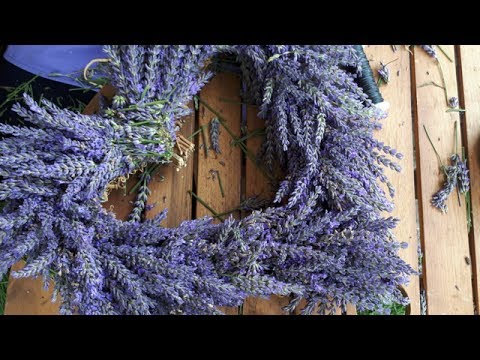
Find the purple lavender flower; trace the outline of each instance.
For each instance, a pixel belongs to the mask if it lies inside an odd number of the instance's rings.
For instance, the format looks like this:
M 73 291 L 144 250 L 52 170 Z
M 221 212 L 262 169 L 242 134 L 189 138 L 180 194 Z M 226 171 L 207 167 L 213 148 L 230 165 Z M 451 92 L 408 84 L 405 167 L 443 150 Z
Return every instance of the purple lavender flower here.
M 434 45 L 420 45 L 420 46 L 429 56 L 435 58 L 433 59 L 438 59 L 436 49 L 435 51 Z
M 458 160 L 457 165 L 458 185 L 460 193 L 464 194 L 465 193 L 469 191 L 470 187 L 470 181 L 468 173 L 469 171 L 466 164 L 466 161 Z
M 452 108 L 457 108 L 459 106 L 459 102 L 457 97 L 451 97 L 449 100 L 449 106 Z
M 431 201 L 432 205 L 440 209 L 445 214 L 448 210 L 446 202 L 449 196 L 453 191 L 457 185 L 458 179 L 457 180 L 459 167 L 457 166 L 459 160 L 458 155 L 455 154 L 451 156 L 451 161 L 452 165 L 445 167 L 446 180 L 441 189 L 436 193 L 432 197 Z
M 210 122 L 210 136 L 211 144 L 213 149 L 217 154 L 221 153 L 220 149 L 219 140 L 219 130 L 220 122 L 218 118 L 213 118 Z
M 378 72 L 379 75 L 382 80 L 383 81 L 388 84 L 390 77 L 390 71 L 386 64 L 383 64 L 381 61 L 380 65 L 380 69 L 379 67 Z

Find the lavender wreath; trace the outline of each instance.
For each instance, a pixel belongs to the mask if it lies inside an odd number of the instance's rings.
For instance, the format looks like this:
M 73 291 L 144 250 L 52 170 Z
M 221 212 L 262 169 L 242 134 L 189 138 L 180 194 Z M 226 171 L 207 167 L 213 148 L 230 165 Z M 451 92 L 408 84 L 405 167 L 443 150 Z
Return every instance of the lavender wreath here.
M 395 150 L 374 139 L 373 131 L 381 127 L 377 110 L 355 81 L 356 74 L 345 69 L 358 67 L 358 56 L 352 46 L 106 46 L 108 78 L 117 91 L 112 104 L 97 115 L 84 115 L 61 108 L 44 99 L 40 105 L 24 94 L 25 105 L 15 104 L 13 108 L 27 125 L 21 126 L 0 125 L 0 131 L 8 136 L 0 140 L 0 199 L 9 199 L 0 216 L 0 275 L 6 273 L 11 265 L 23 258 L 27 266 L 13 273 L 14 277 L 42 276 L 55 282 L 54 302 L 57 292 L 61 295 L 61 314 L 218 314 L 218 306 L 238 306 L 248 296 L 290 295 L 292 300 L 285 310 L 293 311 L 304 297 L 308 301 L 301 313 L 329 313 L 352 302 L 358 308 L 382 311 L 385 300 L 408 303 L 399 289 L 415 271 L 397 255 L 398 249 L 406 244 L 395 240 L 391 231 L 397 223 L 397 219 L 381 217 L 380 211 L 392 211 L 393 205 L 378 183 L 385 183 L 392 198 L 395 191 L 383 172 L 384 166 L 400 170 L 392 158 L 402 158 Z M 246 87 L 244 99 L 260 106 L 259 116 L 264 119 L 266 136 L 260 154 L 268 168 L 278 163 L 288 174 L 281 182 L 273 205 L 253 212 L 241 220 L 230 218 L 219 224 L 213 224 L 211 217 L 185 221 L 176 228 L 166 228 L 159 225 L 166 213 L 140 223 L 138 216 L 146 190 L 140 191 L 136 211 L 129 221 L 120 221 L 101 206 L 103 195 L 111 182 L 148 163 L 171 162 L 176 135 L 176 120 L 190 111 L 186 105 L 211 76 L 207 62 L 221 53 L 236 56 Z

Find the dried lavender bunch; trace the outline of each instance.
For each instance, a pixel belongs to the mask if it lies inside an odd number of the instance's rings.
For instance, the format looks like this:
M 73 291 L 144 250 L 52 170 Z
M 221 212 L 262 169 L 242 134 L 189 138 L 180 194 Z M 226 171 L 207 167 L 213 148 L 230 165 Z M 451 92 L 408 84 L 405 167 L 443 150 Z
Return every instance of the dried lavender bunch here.
M 65 109 L 61 109 L 44 99 L 42 107 L 25 94 L 26 109 L 17 103 L 12 108 L 29 126 L 13 126 L 0 124 L 0 132 L 13 136 L 0 141 L 0 150 L 2 157 L 0 164 L 0 173 L 4 179 L 0 185 L 0 199 L 11 198 L 21 198 L 34 194 L 50 197 L 58 197 L 64 208 L 68 209 L 75 202 L 79 204 L 100 199 L 108 183 L 117 177 L 131 172 L 148 158 L 160 162 L 167 162 L 171 151 L 163 140 L 157 140 L 158 131 L 147 126 L 134 126 L 128 121 L 120 125 L 112 119 L 95 115 L 89 116 L 79 114 Z
M 434 45 L 419 45 L 427 54 L 435 59 L 438 59 L 436 49 L 435 51 Z
M 221 153 L 220 149 L 219 140 L 219 132 L 220 122 L 218 118 L 213 118 L 210 122 L 210 139 L 212 148 L 217 154 Z
M 165 129 L 170 136 L 173 145 L 176 135 L 175 120 L 190 113 L 190 109 L 185 105 L 197 93 L 210 77 L 211 73 L 204 70 L 206 62 L 215 53 L 215 48 L 211 46 L 180 45 L 174 46 L 165 45 L 145 46 L 124 46 L 110 45 L 105 47 L 105 51 L 111 60 L 109 75 L 112 84 L 117 90 L 117 94 L 114 99 L 114 107 L 133 107 L 137 109 L 124 114 L 130 120 L 140 119 L 143 123 L 146 119 L 152 119 L 152 126 L 159 126 Z M 138 61 L 138 59 L 146 59 L 146 61 Z M 154 104 L 160 100 L 162 102 Z
M 425 132 L 439 161 L 441 170 L 442 170 L 446 177 L 442 188 L 436 193 L 432 197 L 431 201 L 432 205 L 440 209 L 445 214 L 448 210 L 446 203 L 448 197 L 457 186 L 459 194 L 464 194 L 469 191 L 469 186 L 470 182 L 466 162 L 461 160 L 459 155 L 455 153 L 450 156 L 450 160 L 451 164 L 448 166 L 443 165 L 440 157 L 425 127 L 424 128 Z M 455 151 L 456 151 L 458 142 L 457 133 L 457 124 L 455 121 L 454 127 Z
M 114 105 L 101 116 L 85 116 L 50 107 L 45 111 L 26 98 L 28 108 L 16 107 L 35 127 L 0 128 L 14 137 L 0 141 L 0 197 L 10 199 L 0 216 L 0 275 L 24 256 L 28 265 L 15 276 L 54 274 L 55 286 L 62 299 L 62 313 L 104 314 L 216 314 L 218 306 L 237 306 L 247 296 L 294 295 L 288 310 L 294 310 L 302 297 L 308 301 L 303 313 L 329 313 L 351 302 L 360 310 L 382 311 L 384 298 L 404 304 L 406 300 L 398 289 L 415 272 L 396 254 L 402 245 L 391 234 L 398 220 L 382 217 L 380 212 L 392 210 L 393 205 L 377 182 L 385 182 L 392 197 L 393 188 L 382 171 L 385 166 L 399 170 L 393 158 L 402 158 L 396 151 L 373 138 L 373 131 L 381 127 L 376 118 L 376 110 L 346 68 L 356 68 L 358 59 L 353 46 L 242 45 L 238 46 L 110 46 L 105 49 L 110 58 L 110 79 L 117 89 Z M 279 163 L 287 174 L 277 192 L 274 204 L 241 220 L 231 218 L 214 225 L 209 218 L 186 221 L 176 228 L 160 227 L 167 212 L 144 222 L 121 222 L 100 207 L 100 198 L 110 180 L 150 161 L 168 161 L 171 141 L 175 138 L 175 119 L 189 111 L 186 104 L 210 77 L 204 66 L 208 59 L 223 52 L 237 57 L 246 87 L 245 96 L 260 107 L 259 116 L 265 120 L 265 139 L 261 153 L 267 167 Z
M 446 203 L 449 196 L 453 191 L 457 185 L 457 181 L 458 169 L 456 162 L 452 161 L 452 165 L 445 167 L 446 179 L 441 189 L 436 193 L 432 197 L 431 201 L 432 205 L 438 208 L 445 214 L 448 210 Z M 456 158 L 453 154 L 452 159 Z

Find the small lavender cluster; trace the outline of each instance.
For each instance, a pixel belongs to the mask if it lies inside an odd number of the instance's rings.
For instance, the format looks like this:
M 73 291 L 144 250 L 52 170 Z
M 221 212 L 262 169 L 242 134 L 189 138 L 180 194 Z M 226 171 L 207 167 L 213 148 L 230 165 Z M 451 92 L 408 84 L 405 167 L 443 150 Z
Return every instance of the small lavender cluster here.
M 395 150 L 373 138 L 373 130 L 381 128 L 375 108 L 346 68 L 356 67 L 358 59 L 353 46 L 110 46 L 105 49 L 111 58 L 110 77 L 117 90 L 113 106 L 101 116 L 85 116 L 58 109 L 47 103 L 45 110 L 26 97 L 30 111 L 17 106 L 18 113 L 38 127 L 0 128 L 14 137 L 0 141 L 1 198 L 11 199 L 0 215 L 0 275 L 21 258 L 26 258 L 27 266 L 14 276 L 53 275 L 55 286 L 62 298 L 61 312 L 87 314 L 216 314 L 218 306 L 237 306 L 248 296 L 292 295 L 292 300 L 285 310 L 293 311 L 303 297 L 308 301 L 302 313 L 330 313 L 350 302 L 360 310 L 382 311 L 384 300 L 407 303 L 397 286 L 405 284 L 414 272 L 396 253 L 406 244 L 395 241 L 392 231 L 398 220 L 381 216 L 379 212 L 392 210 L 393 205 L 377 182 L 386 183 L 391 197 L 395 191 L 383 172 L 384 167 L 400 170 L 392 158 L 402 158 Z M 277 192 L 274 205 L 239 220 L 231 218 L 214 225 L 209 218 L 185 221 L 177 228 L 160 227 L 166 211 L 152 220 L 123 222 L 101 208 L 99 199 L 110 179 L 128 173 L 155 154 L 154 159 L 161 160 L 168 156 L 168 143 L 175 138 L 175 120 L 189 111 L 186 104 L 209 78 L 204 66 L 208 59 L 220 53 L 234 54 L 240 63 L 246 88 L 245 97 L 260 107 L 259 116 L 264 119 L 266 136 L 261 153 L 267 168 L 279 164 L 287 173 Z M 140 203 L 148 192 L 144 187 Z
M 209 131 L 210 129 L 210 137 L 212 149 L 218 154 L 221 154 L 219 141 L 220 123 L 219 119 L 215 117 L 211 120 L 209 124 L 210 126 Z
M 383 64 L 381 61 L 380 66 L 379 70 L 378 68 L 378 73 L 382 81 L 388 84 L 390 79 L 390 71 L 386 64 Z
M 420 45 L 420 46 L 429 56 L 435 58 L 433 59 L 438 59 L 436 49 L 435 50 L 434 45 Z
M 457 186 L 459 193 L 464 194 L 469 191 L 470 183 L 468 172 L 469 171 L 466 165 L 466 161 L 462 161 L 457 154 L 454 154 L 450 157 L 451 165 L 444 167 L 444 171 L 446 175 L 446 179 L 441 189 L 432 196 L 431 202 L 433 206 L 438 208 L 445 214 L 448 210 L 446 202 L 450 194 L 451 194 Z
M 113 108 L 120 107 L 135 108 L 134 112 L 124 113 L 128 119 L 144 121 L 150 119 L 153 126 L 164 127 L 169 136 L 173 141 L 176 137 L 175 119 L 176 120 L 192 111 L 186 105 L 192 98 L 206 83 L 211 76 L 210 72 L 204 70 L 207 61 L 214 53 L 216 47 L 210 46 L 180 45 L 176 46 L 163 45 L 147 46 L 132 45 L 128 46 L 110 45 L 103 48 L 110 59 L 110 70 L 108 76 L 117 91 L 113 104 Z M 159 136 L 159 140 L 165 137 Z

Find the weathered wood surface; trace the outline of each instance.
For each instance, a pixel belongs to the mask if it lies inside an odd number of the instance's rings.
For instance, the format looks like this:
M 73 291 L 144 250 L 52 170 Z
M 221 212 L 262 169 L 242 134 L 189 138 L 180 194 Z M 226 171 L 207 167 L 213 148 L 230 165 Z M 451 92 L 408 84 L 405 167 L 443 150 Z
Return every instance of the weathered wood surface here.
M 416 96 L 416 118 L 415 124 L 417 136 L 417 163 L 421 233 L 423 237 L 424 257 L 424 273 L 428 314 L 473 314 L 472 274 L 470 265 L 464 259 L 470 256 L 465 205 L 464 199 L 460 208 L 456 192 L 450 196 L 447 203 L 448 213 L 444 214 L 430 204 L 431 196 L 443 185 L 443 179 L 437 158 L 423 128 L 425 126 L 443 162 L 449 164 L 449 158 L 454 150 L 454 123 L 460 121 L 459 112 L 445 112 L 448 110 L 444 90 L 436 86 L 424 86 L 433 82 L 442 86 L 441 72 L 435 61 L 421 49 L 416 47 L 414 53 Z M 455 58 L 451 63 L 444 55 L 439 54 L 439 60 L 444 76 L 448 97 L 458 96 Z M 453 56 L 454 46 L 441 46 Z M 462 144 L 461 133 L 458 131 L 458 144 Z

